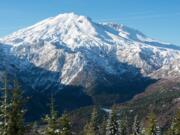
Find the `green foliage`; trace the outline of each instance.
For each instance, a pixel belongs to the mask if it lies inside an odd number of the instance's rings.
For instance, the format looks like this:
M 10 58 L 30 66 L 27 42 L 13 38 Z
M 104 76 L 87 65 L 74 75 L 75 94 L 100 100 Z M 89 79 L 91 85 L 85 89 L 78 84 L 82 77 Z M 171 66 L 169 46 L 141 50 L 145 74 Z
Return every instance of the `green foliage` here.
M 0 108 L 0 135 L 7 135 L 7 130 L 8 114 L 9 105 L 8 100 L 8 94 L 7 81 L 7 77 L 5 74 L 4 81 L 4 88 L 2 88 L 1 94 L 2 94 L 1 98 L 1 102 L 0 103 L 1 103 Z
M 102 124 L 101 122 L 99 133 L 100 131 L 100 135 L 105 135 L 106 133 L 106 126 L 107 120 L 105 118 L 102 120 Z
M 139 120 L 138 121 L 138 117 L 137 114 L 134 118 L 133 127 L 132 128 L 133 134 L 131 135 L 140 135 L 141 133 L 141 124 Z
M 107 122 L 107 124 L 106 135 L 119 135 L 119 127 L 118 118 L 114 108 L 112 108 L 112 112 L 110 113 L 109 118 Z
M 58 116 L 56 110 L 55 112 L 54 99 L 52 95 L 51 99 L 50 110 L 50 114 L 45 116 L 44 120 L 47 124 L 47 127 L 45 129 L 45 135 L 60 135 L 60 126 L 58 122 L 57 123 Z
M 87 123 L 84 129 L 84 135 L 98 135 L 99 133 L 99 123 L 98 118 L 99 120 L 98 116 L 98 112 L 96 108 L 93 108 L 93 113 L 92 111 L 90 122 Z
M 180 135 L 180 110 L 178 110 L 177 109 L 176 114 L 171 124 L 171 126 L 168 131 L 167 134 L 170 135 Z
M 175 135 L 180 135 L 180 110 L 177 110 L 176 115 L 174 119 L 174 126 L 173 124 L 174 128 L 174 131 Z
M 24 135 L 24 116 L 23 103 L 23 99 L 19 84 L 18 83 L 17 81 L 14 81 L 14 88 L 12 92 L 12 97 L 10 103 L 10 107 L 8 116 L 7 127 L 7 135 Z
M 119 129 L 120 135 L 127 135 L 128 133 L 127 134 L 128 128 L 127 130 L 128 125 L 127 122 L 127 118 L 122 118 L 124 119 L 120 120 L 120 124 L 119 127 L 120 125 Z
M 157 123 L 156 116 L 155 114 L 151 112 L 151 114 L 150 112 L 148 116 L 147 127 L 145 129 L 145 134 L 148 135 L 159 135 L 160 134 L 160 130 L 158 129 L 160 129 Z
M 66 112 L 59 118 L 56 110 L 54 100 L 51 96 L 50 113 L 44 119 L 47 125 L 43 128 L 38 124 L 40 123 L 34 125 L 29 132 L 32 131 L 29 135 L 36 135 L 40 133 L 42 135 L 69 135 L 76 134 L 80 135 L 83 131 L 83 135 L 130 135 L 128 134 L 135 135 L 161 135 L 161 129 L 158 124 L 155 113 L 150 113 L 147 118 L 147 120 L 143 126 L 141 123 L 144 119 L 145 115 L 152 107 L 158 115 L 161 110 L 163 114 L 170 106 L 173 100 L 179 97 L 180 93 L 177 91 L 166 91 L 163 89 L 160 91 L 158 91 L 152 94 L 147 95 L 146 98 L 140 98 L 134 101 L 124 105 L 117 114 L 117 108 L 112 108 L 112 112 L 108 114 L 110 115 L 107 121 L 105 116 L 109 113 L 101 111 L 105 114 L 99 114 L 102 112 L 96 109 L 98 108 L 93 108 L 92 114 L 91 113 L 92 108 L 87 108 L 86 110 L 82 109 L 78 114 L 79 116 L 75 118 L 76 123 L 74 124 L 80 123 L 87 124 L 83 127 L 82 125 L 80 128 L 78 126 L 73 129 L 74 132 L 71 131 L 71 126 L 72 120 Z M 21 90 L 16 80 L 14 83 L 14 87 L 12 91 L 9 91 L 7 77 L 4 77 L 4 87 L 1 91 L 0 110 L 0 135 L 25 135 L 24 112 L 23 107 L 24 103 Z M 172 121 L 171 125 L 166 134 L 169 135 L 180 135 L 180 110 L 178 110 Z M 122 117 L 119 120 L 118 114 L 124 114 L 129 117 L 127 121 L 127 117 Z M 79 130 L 84 128 L 84 133 L 83 130 L 80 133 Z M 137 114 L 143 114 L 138 116 L 140 117 L 134 116 Z M 90 112 L 91 116 L 90 120 L 88 119 L 90 115 Z M 81 117 L 87 117 L 85 118 L 80 118 Z
M 60 120 L 60 124 L 61 128 L 60 135 L 71 135 L 72 134 L 71 131 L 71 127 L 69 118 L 67 114 L 68 113 L 64 113 L 61 117 Z

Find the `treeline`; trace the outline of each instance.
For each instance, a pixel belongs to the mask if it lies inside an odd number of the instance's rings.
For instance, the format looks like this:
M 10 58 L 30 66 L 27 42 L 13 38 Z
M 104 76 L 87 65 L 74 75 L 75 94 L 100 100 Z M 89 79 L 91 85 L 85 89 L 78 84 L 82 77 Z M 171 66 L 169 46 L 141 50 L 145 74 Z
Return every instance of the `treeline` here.
M 113 107 L 111 111 L 110 111 L 107 119 L 99 124 L 98 119 L 98 112 L 96 108 L 93 109 L 93 112 L 92 112 L 90 121 L 85 126 L 83 134 L 86 135 L 180 135 L 180 111 L 178 110 L 177 109 L 176 114 L 172 120 L 170 125 L 169 128 L 164 131 L 159 125 L 155 113 L 151 112 L 147 115 L 147 119 L 144 122 L 140 120 L 137 115 L 133 118 L 135 119 L 131 121 L 128 120 L 127 116 L 122 117 L 119 114 L 114 107 Z
M 44 116 L 42 119 L 43 123 L 41 124 L 46 126 L 40 126 L 42 125 L 35 126 L 35 122 L 31 122 L 33 123 L 33 125 L 31 124 L 25 123 L 25 113 L 31 110 L 26 110 L 24 109 L 26 101 L 27 102 L 28 102 L 24 97 L 23 99 L 23 94 L 20 88 L 20 86 L 16 80 L 12 83 L 8 82 L 8 80 L 6 76 L 4 79 L 4 86 L 1 90 L 0 107 L 0 135 L 70 135 L 72 134 L 70 129 L 71 129 L 69 117 L 68 117 L 67 113 L 64 113 L 59 119 L 58 114 L 59 113 L 55 110 L 54 99 L 52 95 L 51 99 L 50 108 L 50 113 Z M 13 86 L 8 86 L 11 85 Z
M 60 117 L 56 109 L 54 98 L 52 94 L 49 109 L 49 114 L 45 115 L 42 119 L 42 123 L 38 124 L 35 122 L 31 122 L 34 124 L 25 123 L 25 119 L 24 116 L 27 110 L 24 109 L 25 103 L 27 102 L 23 96 L 20 86 L 16 80 L 11 87 L 8 86 L 8 82 L 6 76 L 4 79 L 4 86 L 1 91 L 0 114 L 0 135 L 75 135 L 81 135 L 79 134 L 86 135 L 180 135 L 180 111 L 177 109 L 176 114 L 171 121 L 169 128 L 165 130 L 161 128 L 157 119 L 156 115 L 152 112 L 147 115 L 146 121 L 143 121 L 136 115 L 133 120 L 129 121 L 128 116 L 124 116 L 120 115 L 116 108 L 113 105 L 112 109 L 107 112 L 107 116 L 102 118 L 102 116 L 99 112 L 99 109 L 96 107 L 94 107 L 91 114 L 91 118 L 87 120 L 81 133 L 75 133 L 72 126 L 71 122 L 71 118 L 68 113 L 64 112 Z
M 16 81 L 13 82 L 13 87 L 12 89 L 8 89 L 8 85 L 7 78 L 5 78 L 4 81 L 4 89 L 3 87 L 1 92 L 0 109 L 0 135 L 23 135 L 25 131 L 24 116 L 25 110 L 23 110 L 23 97 L 21 92 L 20 89 L 18 82 Z

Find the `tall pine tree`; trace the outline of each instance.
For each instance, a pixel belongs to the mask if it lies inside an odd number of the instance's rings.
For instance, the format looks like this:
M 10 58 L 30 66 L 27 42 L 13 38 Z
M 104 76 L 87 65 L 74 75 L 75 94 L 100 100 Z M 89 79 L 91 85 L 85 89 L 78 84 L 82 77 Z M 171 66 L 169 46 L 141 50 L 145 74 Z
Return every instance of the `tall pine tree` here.
M 109 115 L 109 118 L 107 122 L 106 133 L 106 135 L 119 135 L 119 125 L 117 115 L 114 107 L 113 106 L 112 111 Z
M 155 114 L 151 112 L 148 116 L 147 127 L 145 129 L 145 135 L 160 135 L 161 133 L 160 132 L 160 128 L 158 124 L 157 123 L 156 115 Z
M 106 125 L 107 121 L 106 118 L 103 118 L 102 122 L 100 126 L 100 132 L 99 130 L 100 135 L 105 135 L 106 133 Z
M 66 112 L 61 116 L 60 120 L 60 124 L 61 128 L 60 135 L 72 135 L 71 130 L 71 126 L 69 118 Z
M 134 118 L 132 130 L 133 131 L 133 135 L 140 135 L 141 133 L 141 124 L 139 120 L 138 121 L 138 117 L 137 114 Z
M 4 80 L 4 87 L 2 88 L 1 95 L 0 114 L 0 135 L 7 135 L 7 128 L 8 122 L 7 124 L 8 120 L 8 111 L 9 107 L 8 98 L 8 85 L 7 87 L 8 83 L 7 80 L 7 76 L 5 73 Z
M 7 129 L 7 135 L 24 135 L 25 128 L 24 127 L 24 114 L 23 105 L 24 101 L 22 95 L 22 91 L 21 93 L 20 87 L 17 81 L 14 81 L 14 87 L 12 91 L 12 95 L 10 103 L 10 107 L 8 116 Z
M 92 112 L 90 121 L 88 122 L 84 128 L 84 135 L 99 135 L 99 131 L 100 133 L 99 128 L 99 121 L 97 120 L 99 120 L 98 116 L 98 112 L 96 108 L 97 107 L 94 107 Z
M 180 135 L 180 110 L 178 110 L 177 109 L 176 114 L 171 124 L 171 125 L 170 129 L 169 129 L 167 134 L 170 135 Z
M 47 127 L 45 129 L 45 135 L 60 135 L 61 129 L 60 130 L 60 125 L 57 120 L 58 120 L 57 110 L 56 112 L 55 107 L 55 105 L 53 96 L 51 96 L 50 110 L 50 114 L 45 116 L 44 120 L 47 124 Z
M 127 135 L 128 134 L 127 130 L 128 132 L 127 125 L 127 118 L 125 116 L 121 121 L 120 119 L 119 127 L 119 131 L 120 135 Z

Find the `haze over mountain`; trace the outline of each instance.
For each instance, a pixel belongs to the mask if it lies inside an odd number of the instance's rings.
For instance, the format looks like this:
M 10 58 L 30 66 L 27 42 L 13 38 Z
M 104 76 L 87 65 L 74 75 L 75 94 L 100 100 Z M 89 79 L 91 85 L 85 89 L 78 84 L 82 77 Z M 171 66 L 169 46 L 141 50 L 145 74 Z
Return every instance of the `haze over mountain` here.
M 110 104 L 114 102 L 121 102 L 131 98 L 136 94 L 143 91 L 148 85 L 158 79 L 165 78 L 172 78 L 180 76 L 180 47 L 170 44 L 151 39 L 139 31 L 121 24 L 109 23 L 97 23 L 88 17 L 83 16 L 72 13 L 65 13 L 57 16 L 49 18 L 27 28 L 22 29 L 10 35 L 0 39 L 1 58 L 0 65 L 1 74 L 6 69 L 10 75 L 15 76 L 15 72 L 24 89 L 28 92 L 36 92 L 45 94 L 53 92 L 56 93 L 58 99 L 65 98 L 68 100 L 73 97 L 74 99 L 70 105 L 64 106 L 68 108 L 95 103 L 102 103 L 105 98 L 109 99 L 113 97 L 113 101 L 108 101 L 104 104 Z M 63 93 L 66 89 L 67 86 L 73 86 L 74 91 L 68 89 L 67 92 Z M 81 98 L 84 102 L 86 96 L 86 102 L 80 104 Z M 69 92 L 74 92 L 73 94 Z

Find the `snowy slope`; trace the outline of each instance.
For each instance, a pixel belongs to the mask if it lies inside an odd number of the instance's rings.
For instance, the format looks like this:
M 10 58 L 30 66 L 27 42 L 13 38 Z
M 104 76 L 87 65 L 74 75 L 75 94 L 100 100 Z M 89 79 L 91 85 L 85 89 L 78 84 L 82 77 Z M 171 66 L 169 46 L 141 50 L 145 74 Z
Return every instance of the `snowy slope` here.
M 73 13 L 59 14 L 58 16 L 49 18 L 27 28 L 18 31 L 10 35 L 0 39 L 0 43 L 10 45 L 10 50 L 6 54 L 17 57 L 17 61 L 8 61 L 11 63 L 15 63 L 17 69 L 21 72 L 26 73 L 30 73 L 36 76 L 35 79 L 30 81 L 34 87 L 41 82 L 43 87 L 50 80 L 50 85 L 56 83 L 68 85 L 71 84 L 76 84 L 88 87 L 92 85 L 90 84 L 98 79 L 103 74 L 116 76 L 120 78 L 127 73 L 135 77 L 140 72 L 144 76 L 155 78 L 160 78 L 180 76 L 180 47 L 151 39 L 140 32 L 136 30 L 123 25 L 110 23 L 95 23 L 89 18 L 84 16 L 80 16 Z M 43 72 L 52 72 L 57 74 L 53 76 L 47 75 L 45 77 Z M 32 65 L 44 70 L 41 71 L 35 71 Z M 23 76 L 23 80 L 27 82 L 30 80 Z M 106 80 L 104 76 L 101 77 Z

